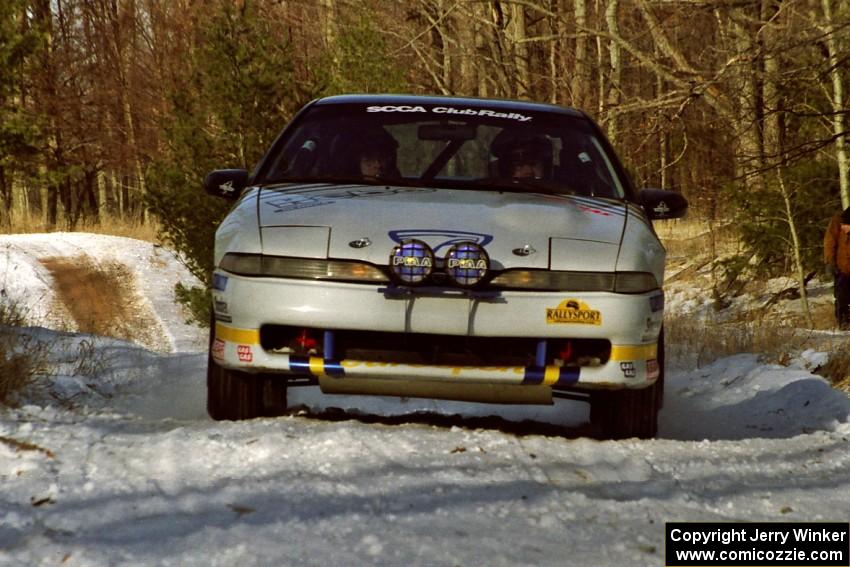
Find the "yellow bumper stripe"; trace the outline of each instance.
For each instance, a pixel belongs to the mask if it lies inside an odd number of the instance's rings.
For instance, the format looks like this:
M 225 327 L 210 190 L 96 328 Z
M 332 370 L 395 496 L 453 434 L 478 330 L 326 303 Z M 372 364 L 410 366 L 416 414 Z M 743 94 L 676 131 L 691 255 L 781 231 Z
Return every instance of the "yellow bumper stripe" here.
M 610 359 L 616 361 L 630 361 L 647 360 L 657 358 L 657 344 L 651 344 L 647 345 L 612 345 Z
M 543 383 L 545 385 L 552 385 L 559 381 L 561 368 L 553 366 L 547 366 L 545 367 Z
M 217 322 L 215 328 L 215 334 L 216 338 L 231 342 L 250 345 L 259 344 L 259 331 L 255 329 L 240 329 L 226 326 Z
M 315 376 L 325 376 L 324 367 L 324 360 L 319 357 L 314 357 L 310 356 L 309 359 L 309 365 L 310 373 Z

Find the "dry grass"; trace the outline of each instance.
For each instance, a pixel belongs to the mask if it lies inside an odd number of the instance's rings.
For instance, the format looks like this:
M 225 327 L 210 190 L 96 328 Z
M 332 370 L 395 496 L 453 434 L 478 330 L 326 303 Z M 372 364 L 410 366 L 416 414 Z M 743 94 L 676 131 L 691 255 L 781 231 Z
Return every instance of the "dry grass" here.
M 655 228 L 668 254 L 668 258 L 694 258 L 708 255 L 711 248 L 713 238 L 716 255 L 721 256 L 740 252 L 741 244 L 738 234 L 733 224 L 711 227 L 706 222 L 681 220 L 673 220 L 669 221 L 656 221 Z
M 83 232 L 127 237 L 150 242 L 158 242 L 159 224 L 154 220 L 144 223 L 137 219 L 123 219 L 109 216 L 95 222 L 89 221 L 79 221 L 72 231 L 64 219 L 60 219 L 55 227 L 49 227 L 39 215 L 27 215 L 13 214 L 10 226 L 1 227 L 2 232 L 9 234 L 56 232 L 62 231 Z
M 807 348 L 817 347 L 819 340 L 815 335 L 797 327 L 781 326 L 758 319 L 750 319 L 740 318 L 734 322 L 726 323 L 699 320 L 692 317 L 670 315 L 665 320 L 665 331 L 667 343 L 671 348 L 671 356 L 692 359 L 698 367 L 708 364 L 720 358 L 742 353 L 757 353 L 763 361 L 768 363 L 787 364 L 790 360 L 789 353 L 801 352 Z
M 12 403 L 15 395 L 33 382 L 35 376 L 44 370 L 47 352 L 44 345 L 31 337 L 16 332 L 15 328 L 26 324 L 25 317 L 18 305 L 9 301 L 4 298 L 0 305 L 0 405 L 8 405 Z
M 829 361 L 823 367 L 818 370 L 819 374 L 830 380 L 835 387 L 850 394 L 850 341 L 846 341 L 843 345 L 839 345 L 830 355 Z

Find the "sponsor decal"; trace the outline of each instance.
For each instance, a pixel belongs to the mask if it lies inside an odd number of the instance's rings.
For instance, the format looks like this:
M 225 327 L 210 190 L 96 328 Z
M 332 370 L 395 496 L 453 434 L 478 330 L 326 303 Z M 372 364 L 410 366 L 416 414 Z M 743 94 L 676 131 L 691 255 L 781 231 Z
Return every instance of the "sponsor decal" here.
M 397 243 L 401 243 L 409 239 L 416 239 L 425 241 L 440 242 L 431 248 L 435 254 L 439 253 L 442 248 L 454 246 L 456 244 L 464 242 L 472 242 L 483 247 L 490 243 L 493 239 L 492 235 L 474 232 L 439 229 L 402 229 L 388 232 L 390 239 Z
M 229 312 L 229 308 L 227 302 L 214 297 L 214 312 L 216 320 L 224 322 L 232 322 L 232 318 Z
M 601 325 L 602 321 L 601 312 L 591 308 L 583 302 L 573 299 L 565 299 L 555 308 L 546 308 L 546 320 L 547 324 L 574 324 Z
M 575 196 L 569 196 L 567 199 L 571 205 L 583 213 L 606 217 L 616 216 L 621 217 L 625 216 L 626 212 L 624 207 L 620 205 L 612 205 L 606 204 L 597 199 Z
M 482 259 L 462 258 L 449 258 L 447 266 L 450 269 L 473 270 L 486 270 L 488 266 L 486 260 Z
M 233 186 L 233 182 L 231 181 L 227 181 L 227 182 L 220 185 L 219 186 L 220 190 L 223 194 L 228 195 L 233 192 L 234 192 L 235 188 Z
M 659 378 L 660 372 L 659 365 L 657 359 L 650 359 L 646 361 L 646 376 L 647 380 L 651 380 Z
M 253 358 L 252 347 L 249 345 L 237 345 L 237 352 L 238 358 L 240 362 L 252 362 Z
M 611 216 L 611 213 L 603 211 L 597 208 L 591 207 L 584 205 L 578 205 L 578 208 L 582 211 L 587 213 L 594 214 L 602 216 Z
M 620 365 L 621 370 L 623 373 L 625 378 L 635 378 L 637 374 L 636 368 L 634 362 L 621 362 Z
M 432 268 L 433 262 L 430 257 L 402 256 L 394 256 L 392 264 L 394 266 L 401 266 L 409 268 Z
M 308 190 L 301 190 L 296 194 L 281 194 L 275 191 L 263 191 L 262 201 L 274 208 L 273 213 L 279 213 L 333 204 L 343 200 L 386 196 L 413 193 L 431 193 L 437 190 L 430 188 L 402 187 L 385 188 L 385 187 L 354 189 L 328 192 L 328 185 L 323 185 L 313 191 L 319 194 L 314 195 Z
M 225 291 L 227 286 L 228 281 L 228 277 L 214 272 L 213 277 L 213 289 L 220 291 Z
M 376 105 L 372 106 L 368 106 L 366 110 L 370 113 L 387 112 L 416 113 L 427 113 L 447 115 L 478 116 L 497 118 L 501 118 L 523 122 L 530 122 L 533 118 L 516 112 L 501 112 L 489 109 L 460 108 L 440 106 L 427 108 L 422 106 L 398 105 Z
M 376 105 L 367 107 L 367 112 L 371 113 L 380 112 L 386 112 L 427 113 L 427 110 L 422 106 L 396 105 L 384 105 L 382 106 Z
M 229 315 L 229 310 L 227 302 L 221 300 L 215 297 L 214 302 L 214 309 L 217 314 Z
M 661 216 L 666 216 L 670 212 L 670 208 L 664 201 L 660 201 L 656 207 L 653 210 L 655 213 Z
M 225 342 L 220 339 L 215 339 L 211 348 L 211 355 L 214 360 L 219 361 L 224 360 L 224 354 Z

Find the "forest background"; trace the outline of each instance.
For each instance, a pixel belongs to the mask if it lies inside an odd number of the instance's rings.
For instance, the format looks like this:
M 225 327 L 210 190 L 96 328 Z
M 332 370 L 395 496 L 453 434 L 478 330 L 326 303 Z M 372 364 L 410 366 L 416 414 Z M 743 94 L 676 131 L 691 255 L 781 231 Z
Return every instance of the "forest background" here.
M 707 225 L 705 248 L 716 258 L 717 235 L 732 233 L 741 247 L 726 263 L 716 291 L 721 295 L 745 269 L 762 275 L 792 274 L 801 284 L 821 267 L 821 241 L 829 217 L 850 204 L 846 90 L 850 81 L 850 3 L 846 0 L 5 0 L 0 3 L 0 231 L 71 230 L 96 222 L 157 227 L 162 239 L 184 253 L 189 266 L 203 281 L 209 274 L 213 230 L 228 205 L 201 192 L 201 179 L 211 169 L 234 167 L 250 169 L 300 106 L 317 97 L 347 92 L 403 92 L 526 99 L 582 108 L 598 121 L 620 153 L 637 186 L 680 190 L 691 202 L 690 218 Z M 183 300 L 204 300 L 183 289 Z

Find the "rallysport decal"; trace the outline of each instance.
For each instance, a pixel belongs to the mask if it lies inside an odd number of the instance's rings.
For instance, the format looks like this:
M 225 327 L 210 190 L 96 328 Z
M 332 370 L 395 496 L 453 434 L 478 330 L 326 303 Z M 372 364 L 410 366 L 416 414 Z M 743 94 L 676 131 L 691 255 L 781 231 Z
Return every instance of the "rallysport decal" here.
M 492 235 L 474 232 L 439 229 L 403 229 L 399 230 L 393 230 L 388 232 L 390 239 L 399 244 L 406 240 L 415 239 L 434 242 L 436 238 L 441 238 L 440 243 L 431 247 L 435 255 L 443 248 L 462 242 L 473 242 L 483 247 L 490 243 L 493 239 Z
M 450 115 L 479 116 L 515 120 L 521 122 L 528 122 L 532 121 L 532 117 L 515 112 L 506 113 L 488 109 L 458 108 L 441 106 L 431 107 L 404 105 L 376 105 L 367 107 L 367 113 L 388 112 L 417 113 L 429 113 L 441 115 Z
M 598 326 L 602 324 L 602 317 L 600 311 L 590 308 L 586 303 L 573 299 L 566 299 L 559 304 L 557 308 L 546 308 L 546 324 L 581 324 Z

